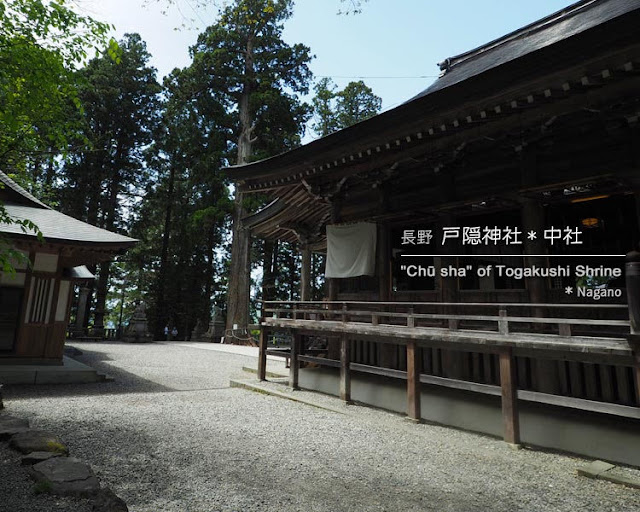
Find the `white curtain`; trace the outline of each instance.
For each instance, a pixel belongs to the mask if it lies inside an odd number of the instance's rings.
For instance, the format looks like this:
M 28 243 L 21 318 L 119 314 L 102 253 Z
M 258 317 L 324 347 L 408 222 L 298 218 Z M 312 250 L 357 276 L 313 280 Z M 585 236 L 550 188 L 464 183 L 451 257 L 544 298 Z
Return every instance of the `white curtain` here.
M 327 252 L 325 278 L 344 278 L 375 274 L 375 262 L 377 231 L 377 226 L 373 223 L 358 223 L 346 225 L 327 225 Z

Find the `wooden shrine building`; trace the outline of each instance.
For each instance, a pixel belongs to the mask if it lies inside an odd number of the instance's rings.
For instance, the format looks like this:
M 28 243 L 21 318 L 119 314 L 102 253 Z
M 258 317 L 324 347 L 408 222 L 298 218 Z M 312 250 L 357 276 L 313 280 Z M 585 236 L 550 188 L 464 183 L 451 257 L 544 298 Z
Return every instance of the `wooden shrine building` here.
M 44 240 L 40 241 L 34 232 L 22 229 L 19 224 L 0 224 L 0 243 L 5 242 L 11 248 L 20 252 L 25 257 L 12 262 L 16 273 L 0 272 L 0 364 L 61 364 L 71 305 L 74 283 L 95 278 L 84 265 L 92 265 L 112 258 L 135 244 L 137 240 L 98 228 L 58 212 L 41 202 L 10 179 L 7 175 L 0 171 L 0 202 L 12 218 L 21 220 L 28 219 L 36 225 L 42 234 Z
M 271 330 L 292 332 L 291 383 L 404 412 L 413 417 L 502 436 L 511 443 L 522 442 L 640 465 L 640 355 L 630 333 L 624 274 L 625 256 L 640 243 L 640 2 L 636 0 L 583 0 L 506 36 L 440 63 L 442 73 L 432 86 L 400 106 L 358 124 L 272 158 L 228 169 L 242 192 L 269 195 L 271 203 L 243 221 L 254 236 L 298 242 L 303 250 L 302 299 L 308 299 L 309 251 L 328 251 L 328 261 L 342 261 L 347 247 L 357 238 L 374 261 L 356 263 L 361 275 L 331 271 L 326 302 L 268 302 L 263 310 L 262 372 Z M 523 269 L 554 269 L 524 274 Z

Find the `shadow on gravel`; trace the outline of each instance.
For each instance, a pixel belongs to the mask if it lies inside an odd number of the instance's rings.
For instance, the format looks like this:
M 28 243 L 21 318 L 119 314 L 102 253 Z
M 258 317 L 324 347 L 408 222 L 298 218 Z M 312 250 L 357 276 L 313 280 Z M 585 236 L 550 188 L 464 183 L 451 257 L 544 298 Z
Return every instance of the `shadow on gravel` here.
M 156 383 L 107 363 L 112 359 L 102 352 L 95 352 L 83 349 L 83 354 L 72 356 L 76 360 L 94 368 L 99 372 L 114 378 L 113 382 L 86 383 L 76 384 L 35 385 L 15 384 L 7 384 L 3 386 L 3 394 L 5 398 L 12 400 L 28 399 L 38 397 L 86 396 L 112 394 L 149 393 L 159 393 L 174 392 L 179 390 Z

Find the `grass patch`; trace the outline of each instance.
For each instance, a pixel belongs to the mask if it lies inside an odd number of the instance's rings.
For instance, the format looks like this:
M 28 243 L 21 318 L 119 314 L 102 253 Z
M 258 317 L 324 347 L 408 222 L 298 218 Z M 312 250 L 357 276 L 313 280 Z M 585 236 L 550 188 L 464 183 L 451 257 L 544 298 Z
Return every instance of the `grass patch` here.
M 61 443 L 54 441 L 51 441 L 47 442 L 47 451 L 55 453 L 63 454 L 67 454 L 68 450 L 66 446 Z
M 37 495 L 45 493 L 50 493 L 53 489 L 53 483 L 48 480 L 42 480 L 35 484 L 33 488 L 33 492 Z

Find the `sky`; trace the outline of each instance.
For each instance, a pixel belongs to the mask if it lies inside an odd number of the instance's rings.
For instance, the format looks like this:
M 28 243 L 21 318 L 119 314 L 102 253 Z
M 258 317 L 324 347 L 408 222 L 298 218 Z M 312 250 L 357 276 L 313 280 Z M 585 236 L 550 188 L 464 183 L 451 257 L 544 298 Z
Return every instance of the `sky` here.
M 349 81 L 363 79 L 383 101 L 383 111 L 395 107 L 429 86 L 439 74 L 438 62 L 486 43 L 574 3 L 568 0 L 370 0 L 363 5 L 362 13 L 354 15 L 338 15 L 342 4 L 337 0 L 296 0 L 292 18 L 285 23 L 284 40 L 291 44 L 302 43 L 308 46 L 315 57 L 310 65 L 316 79 L 330 76 L 342 89 Z M 195 43 L 198 33 L 216 20 L 216 8 L 197 8 L 198 0 L 173 0 L 175 5 L 169 5 L 169 0 L 74 0 L 79 11 L 116 26 L 113 37 L 119 38 L 127 32 L 138 32 L 146 43 L 160 79 L 174 68 L 190 65 L 189 47 Z M 314 137 L 307 136 L 305 142 Z

